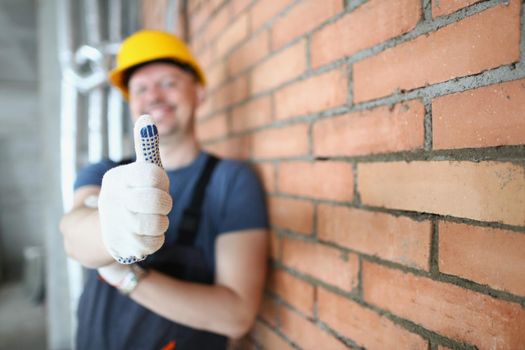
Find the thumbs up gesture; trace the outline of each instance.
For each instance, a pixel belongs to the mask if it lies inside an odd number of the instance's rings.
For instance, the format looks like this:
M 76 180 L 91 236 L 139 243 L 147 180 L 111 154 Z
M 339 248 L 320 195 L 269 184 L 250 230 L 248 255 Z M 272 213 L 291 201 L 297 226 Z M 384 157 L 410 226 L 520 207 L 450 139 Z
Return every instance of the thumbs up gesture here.
M 110 169 L 103 177 L 99 199 L 99 214 L 102 236 L 105 247 L 115 260 L 123 264 L 129 264 L 142 260 L 159 249 L 164 244 L 164 235 L 169 223 L 167 215 L 172 207 L 172 200 L 169 194 L 169 179 L 161 164 L 158 146 L 158 134 L 157 129 L 150 116 L 144 115 L 137 120 L 134 130 L 134 136 L 136 155 L 136 162 Z

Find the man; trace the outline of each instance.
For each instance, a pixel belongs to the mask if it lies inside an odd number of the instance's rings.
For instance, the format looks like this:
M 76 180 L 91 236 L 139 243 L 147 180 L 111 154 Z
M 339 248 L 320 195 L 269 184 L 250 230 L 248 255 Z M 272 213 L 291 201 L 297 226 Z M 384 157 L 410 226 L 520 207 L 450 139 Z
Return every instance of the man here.
M 110 74 L 110 80 L 128 100 L 133 121 L 148 113 L 156 124 L 160 141 L 159 151 L 163 167 L 141 161 L 120 165 L 108 160 L 89 166 L 80 173 L 75 184 L 74 208 L 62 218 L 61 226 L 65 248 L 69 255 L 91 270 L 79 305 L 77 349 L 225 349 L 228 338 L 239 338 L 247 332 L 255 319 L 265 279 L 267 251 L 267 217 L 262 188 L 250 169 L 238 161 L 221 160 L 213 167 L 210 155 L 200 150 L 194 131 L 195 111 L 203 99 L 205 80 L 203 72 L 184 43 L 171 34 L 157 31 L 140 31 L 128 38 L 123 44 L 117 57 L 117 66 Z M 184 211 L 195 204 L 199 185 L 205 189 L 199 208 L 198 225 L 186 225 L 187 217 Z M 208 185 L 197 184 L 207 171 Z M 88 203 L 98 196 L 98 208 L 92 208 Z

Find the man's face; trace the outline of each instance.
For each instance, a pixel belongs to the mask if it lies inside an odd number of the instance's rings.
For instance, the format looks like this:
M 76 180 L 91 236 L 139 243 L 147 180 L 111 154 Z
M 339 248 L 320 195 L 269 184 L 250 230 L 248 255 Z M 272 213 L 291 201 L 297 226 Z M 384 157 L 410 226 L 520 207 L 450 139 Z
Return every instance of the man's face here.
M 129 81 L 129 94 L 130 108 L 134 122 L 143 114 L 149 114 L 156 123 L 160 136 L 172 135 L 178 137 L 183 137 L 193 133 L 193 120 L 194 112 L 198 104 L 198 97 L 200 86 L 191 74 L 172 64 L 166 63 L 152 63 L 138 69 L 131 77 Z

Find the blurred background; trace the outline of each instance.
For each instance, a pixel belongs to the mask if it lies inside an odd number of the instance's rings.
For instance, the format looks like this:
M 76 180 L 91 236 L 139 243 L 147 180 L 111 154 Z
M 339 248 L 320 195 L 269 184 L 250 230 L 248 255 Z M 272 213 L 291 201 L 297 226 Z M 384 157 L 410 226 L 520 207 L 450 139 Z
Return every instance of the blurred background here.
M 125 107 L 120 96 L 110 90 L 105 82 L 105 73 L 112 62 L 122 37 L 140 28 L 141 1 L 70 1 L 0 0 L 0 7 L 0 146 L 0 349 L 71 349 L 74 331 L 76 302 L 82 287 L 83 270 L 77 264 L 66 259 L 57 225 L 62 214 L 70 204 L 72 184 L 78 167 L 111 154 L 113 158 L 121 158 L 129 145 L 126 135 L 127 122 Z M 110 126 L 105 115 L 110 112 L 115 115 Z M 108 133 L 112 133 L 114 142 L 110 145 Z
M 120 95 L 105 82 L 122 38 L 141 28 L 162 29 L 174 32 L 189 42 L 206 73 L 208 95 L 197 116 L 197 132 L 204 149 L 222 156 L 241 159 L 251 163 L 262 179 L 267 195 L 271 222 L 271 259 L 264 300 L 253 330 L 238 346 L 250 349 L 522 349 L 525 342 L 525 68 L 524 2 L 517 0 L 0 0 L 0 349 L 72 349 L 77 301 L 82 289 L 84 269 L 65 257 L 58 221 L 71 204 L 73 182 L 78 168 L 107 156 L 118 161 L 132 152 L 127 108 Z

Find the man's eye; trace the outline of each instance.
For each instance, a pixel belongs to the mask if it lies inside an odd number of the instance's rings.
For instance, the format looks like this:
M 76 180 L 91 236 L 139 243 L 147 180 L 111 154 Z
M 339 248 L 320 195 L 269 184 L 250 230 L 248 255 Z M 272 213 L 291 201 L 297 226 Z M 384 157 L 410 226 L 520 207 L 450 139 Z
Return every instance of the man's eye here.
M 135 95 L 139 95 L 143 94 L 146 90 L 147 89 L 143 86 L 139 86 L 137 87 L 133 87 L 130 89 L 132 94 Z
M 172 80 L 165 80 L 167 81 L 163 81 L 161 85 L 164 88 L 173 88 L 177 86 L 177 85 L 176 81 Z

